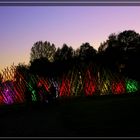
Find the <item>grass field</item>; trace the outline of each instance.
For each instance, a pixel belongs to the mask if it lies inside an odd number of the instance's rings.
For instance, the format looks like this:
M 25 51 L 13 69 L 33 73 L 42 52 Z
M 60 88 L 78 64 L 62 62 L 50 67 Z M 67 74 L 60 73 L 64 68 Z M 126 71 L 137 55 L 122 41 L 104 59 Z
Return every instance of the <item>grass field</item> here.
M 124 95 L 120 96 L 116 96 L 84 97 L 67 98 L 57 99 L 55 103 L 44 105 L 33 104 L 28 106 L 23 104 L 19 105 L 9 106 L 5 106 L 0 108 L 0 136 L 6 137 L 6 136 L 10 137 L 15 136 L 15 137 L 19 136 L 36 137 L 36 136 L 43 137 L 84 137 L 82 136 L 91 137 L 136 137 L 140 136 L 140 95 L 130 95 L 132 96 Z

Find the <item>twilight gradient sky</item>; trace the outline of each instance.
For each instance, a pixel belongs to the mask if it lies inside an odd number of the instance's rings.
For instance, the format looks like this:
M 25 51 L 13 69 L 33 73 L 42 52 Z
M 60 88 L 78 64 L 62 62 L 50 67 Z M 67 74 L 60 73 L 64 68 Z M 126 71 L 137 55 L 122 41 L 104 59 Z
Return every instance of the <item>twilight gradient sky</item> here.
M 140 33 L 140 7 L 133 7 L 125 6 L 127 7 L 119 6 L 108 6 L 110 7 L 104 6 L 83 6 L 79 7 L 65 6 L 60 7 L 60 6 L 49 7 L 45 6 L 39 7 L 9 7 L 0 7 L 0 70 L 7 66 L 10 66 L 14 61 L 14 64 L 18 64 L 20 62 L 24 62 L 28 64 L 30 56 L 30 50 L 33 44 L 37 41 L 43 41 L 47 40 L 56 45 L 56 47 L 62 47 L 63 43 L 67 44 L 75 49 L 79 47 L 83 42 L 89 42 L 97 50 L 100 44 L 100 43 L 106 40 L 108 36 L 112 33 L 118 33 L 122 31 L 130 29 Z

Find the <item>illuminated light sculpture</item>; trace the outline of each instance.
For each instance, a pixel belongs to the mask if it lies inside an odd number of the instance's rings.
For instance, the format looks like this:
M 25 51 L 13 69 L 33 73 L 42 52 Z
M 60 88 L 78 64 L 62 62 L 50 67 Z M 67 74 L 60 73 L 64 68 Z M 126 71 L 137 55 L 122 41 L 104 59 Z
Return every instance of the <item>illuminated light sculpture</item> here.
M 38 88 L 38 77 L 35 75 L 30 74 L 29 81 L 27 84 L 28 90 L 30 91 L 32 99 L 32 101 L 40 101 L 40 97 L 38 91 L 37 92 Z
M 86 96 L 91 96 L 95 93 L 96 89 L 95 79 L 93 75 L 92 76 L 90 70 L 87 70 L 87 72 L 85 76 L 85 85 L 84 83 L 85 87 L 84 85 L 84 91 Z
M 92 96 L 95 92 L 96 87 L 94 82 L 92 81 L 88 81 L 90 82 L 86 82 L 85 85 L 84 92 L 85 90 L 85 95 L 88 96 Z
M 59 94 L 59 85 L 57 81 L 54 81 L 53 84 L 56 90 L 56 98 L 58 98 Z
M 26 102 L 26 96 L 25 96 L 27 91 L 31 91 L 29 93 L 31 98 L 30 98 L 32 102 L 39 101 L 43 102 L 50 91 L 49 90 L 52 83 L 56 90 L 56 97 L 67 96 L 91 96 L 95 94 L 104 95 L 113 94 L 117 94 L 130 93 L 137 92 L 139 89 L 139 84 L 137 81 L 125 78 L 121 75 L 112 73 L 109 69 L 101 67 L 90 65 L 89 65 L 82 69 L 77 69 L 77 67 L 74 67 L 67 72 L 60 76 L 46 78 L 37 76 L 30 73 L 26 74 L 21 72 L 16 71 L 16 78 L 14 78 L 15 66 L 13 66 L 10 68 L 6 68 L 3 72 L 3 78 L 1 83 L 0 84 L 0 105 L 4 104 L 8 104 L 21 103 Z
M 26 88 L 24 86 L 18 83 L 14 82 L 14 86 L 15 96 L 16 102 L 21 103 L 25 101 L 24 94 L 26 91 L 24 88 Z
M 138 90 L 138 82 L 134 80 L 126 80 L 126 92 L 128 93 L 137 92 Z
M 1 94 L 0 96 L 0 104 L 3 105 L 4 103 L 4 98 Z
M 33 101 L 37 101 L 36 93 L 35 89 L 34 91 L 33 89 L 31 93 L 33 94 L 31 94 L 32 100 Z
M 32 100 L 33 101 L 37 101 L 37 99 L 36 94 L 37 94 L 35 90 L 36 89 L 33 89 L 32 85 L 29 84 L 29 87 L 28 87 L 31 94 Z
M 2 71 L 2 76 L 3 74 L 2 78 L 3 77 L 1 85 L 1 99 L 3 99 L 3 102 L 6 104 L 11 104 L 15 102 L 16 100 L 15 95 L 16 97 L 16 93 L 14 89 L 14 85 L 13 82 L 15 70 L 15 66 L 14 65 L 9 68 L 8 67 L 3 70 Z
M 16 101 L 15 94 L 16 96 L 16 92 L 14 90 L 13 82 L 11 81 L 7 81 L 2 83 L 3 88 L 1 93 L 3 94 L 1 94 L 3 97 L 3 102 L 6 104 L 12 104 Z
M 28 82 L 26 81 L 24 76 L 17 71 L 16 72 L 16 76 L 19 78 L 15 80 L 14 83 L 14 89 L 16 93 L 17 102 L 21 103 L 25 102 L 26 98 L 25 100 L 25 94 L 28 84 Z
M 16 66 L 12 65 L 9 70 L 12 78 L 12 86 L 10 87 L 12 90 L 14 94 L 14 103 L 20 103 L 24 102 L 25 98 L 24 100 L 24 94 L 26 90 L 26 81 L 23 76 L 19 73 L 20 72 L 16 70 Z
M 112 93 L 115 94 L 121 94 L 125 93 L 125 85 L 124 81 L 120 81 L 118 82 L 113 82 L 112 85 Z
M 81 73 L 75 70 L 74 69 L 71 75 L 71 79 L 70 83 L 71 87 L 71 96 L 79 96 L 81 92 L 83 89 L 83 85 L 82 80 Z
M 109 94 L 111 89 L 110 88 L 110 81 L 109 80 L 105 80 L 107 81 L 102 81 L 104 82 L 100 83 L 100 93 L 101 91 L 100 95 L 105 95 Z
M 43 101 L 43 89 L 42 91 L 43 86 L 42 81 L 39 81 L 37 85 L 38 89 L 38 93 L 40 97 L 40 100 Z
M 3 92 L 4 94 L 4 102 L 7 104 L 13 104 L 14 102 L 14 101 L 11 95 L 11 91 L 10 91 L 7 89 L 6 88 Z
M 115 76 L 115 74 L 112 74 L 109 69 L 105 68 L 100 68 L 99 70 L 98 68 L 97 77 L 98 77 L 97 80 L 98 85 L 97 88 L 98 86 L 99 95 L 107 95 L 112 94 L 112 91 L 114 92 L 115 91 L 113 91 L 115 86 L 114 85 L 113 90 L 112 90 L 112 86 L 111 82 L 112 80 L 116 81 L 117 80 Z
M 59 96 L 58 93 L 59 95 L 59 86 L 57 81 L 56 83 L 56 81 L 52 79 L 48 79 L 47 81 L 47 79 L 39 78 L 39 80 L 37 84 L 38 90 L 39 88 L 38 94 L 39 92 L 40 100 L 42 101 L 46 100 L 46 96 L 49 94 L 51 94 L 50 91 L 50 87 L 52 83 L 53 85 L 56 90 L 56 97 L 55 98 Z
M 3 91 L 3 87 L 1 83 L 0 88 L 0 104 L 5 104 L 4 101 Z
M 16 68 L 17 67 L 13 65 L 9 68 L 10 67 L 6 67 L 3 71 L 2 69 L 3 80 L 4 81 L 2 82 L 7 81 L 14 79 L 14 75 Z
M 47 79 L 40 78 L 37 84 L 38 87 L 44 85 L 44 86 L 47 92 L 48 90 L 49 92 L 49 84 L 47 80 Z
M 38 85 L 37 89 L 38 87 L 37 94 L 39 94 L 39 98 L 41 99 L 38 99 L 42 102 L 46 101 L 47 94 L 49 93 L 49 88 L 48 86 L 46 90 L 45 83 L 45 81 L 41 81 L 43 80 L 39 81 L 37 87 Z
M 70 81 L 68 79 L 64 79 L 63 78 L 62 83 L 60 86 L 60 92 L 59 96 L 70 96 Z

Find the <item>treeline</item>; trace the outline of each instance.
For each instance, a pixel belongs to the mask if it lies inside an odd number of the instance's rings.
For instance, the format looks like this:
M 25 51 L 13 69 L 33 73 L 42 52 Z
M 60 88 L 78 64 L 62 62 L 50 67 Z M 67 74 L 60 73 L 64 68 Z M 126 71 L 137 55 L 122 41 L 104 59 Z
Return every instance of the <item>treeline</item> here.
M 63 75 L 65 73 L 74 68 L 78 70 L 85 69 L 91 64 L 97 65 L 96 66 L 101 69 L 104 68 L 110 69 L 109 70 L 116 73 L 120 73 L 125 76 L 131 78 L 138 80 L 140 80 L 139 72 L 140 70 L 139 66 L 140 50 L 140 34 L 132 30 L 127 30 L 117 34 L 113 34 L 109 35 L 108 39 L 102 43 L 100 45 L 97 51 L 94 47 L 95 46 L 91 46 L 88 42 L 82 44 L 78 49 L 74 50 L 71 46 L 67 46 L 67 44 L 65 44 L 60 48 L 56 48 L 56 46 L 47 41 L 44 42 L 40 41 L 37 42 L 32 46 L 30 54 L 30 61 L 29 66 L 28 64 L 28 69 L 31 73 L 46 77 Z M 19 64 L 18 69 L 23 69 L 22 71 L 28 70 L 27 69 L 24 65 Z
M 126 77 L 134 79 L 139 81 L 140 79 L 140 75 L 139 73 L 140 69 L 139 65 L 140 65 L 139 59 L 140 61 L 140 34 L 132 30 L 126 30 L 117 34 L 114 33 L 110 35 L 109 36 L 107 40 L 100 44 L 99 48 L 97 50 L 87 42 L 82 44 L 80 47 L 75 50 L 74 51 L 73 47 L 66 45 L 68 44 L 64 44 L 61 48 L 54 45 L 47 41 L 44 42 L 40 41 L 34 43 L 31 49 L 30 56 L 30 61 L 28 65 L 25 65 L 21 63 L 20 62 L 16 68 L 17 73 L 21 73 L 22 75 L 26 77 L 28 72 L 29 73 L 37 75 L 44 77 L 55 77 L 64 75 L 64 74 L 69 72 L 70 70 L 77 69 L 77 71 L 83 71 L 89 67 L 89 66 L 94 64 L 96 70 L 107 69 L 108 69 L 113 73 L 118 73 Z M 2 82 L 2 75 L 0 75 L 0 78 Z

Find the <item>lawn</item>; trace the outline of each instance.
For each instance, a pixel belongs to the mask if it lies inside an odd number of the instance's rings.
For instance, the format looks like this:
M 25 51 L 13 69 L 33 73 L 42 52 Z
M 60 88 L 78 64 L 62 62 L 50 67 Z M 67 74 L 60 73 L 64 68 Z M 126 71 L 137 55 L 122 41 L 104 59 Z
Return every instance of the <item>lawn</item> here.
M 96 97 L 74 97 L 61 98 L 57 99 L 55 103 L 43 105 L 36 104 L 28 105 L 28 106 L 23 104 L 19 105 L 8 106 L 4 106 L 0 108 L 0 136 L 10 136 L 10 137 L 14 136 L 18 136 L 25 137 L 23 136 L 31 137 L 29 136 L 36 137 L 36 136 L 43 137 L 84 137 L 82 136 L 91 137 L 127 137 L 134 136 L 132 137 L 140 136 L 140 95 L 135 95 L 104 96 Z

